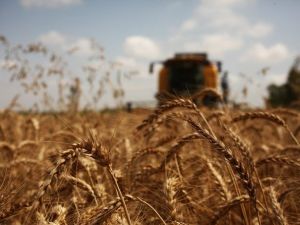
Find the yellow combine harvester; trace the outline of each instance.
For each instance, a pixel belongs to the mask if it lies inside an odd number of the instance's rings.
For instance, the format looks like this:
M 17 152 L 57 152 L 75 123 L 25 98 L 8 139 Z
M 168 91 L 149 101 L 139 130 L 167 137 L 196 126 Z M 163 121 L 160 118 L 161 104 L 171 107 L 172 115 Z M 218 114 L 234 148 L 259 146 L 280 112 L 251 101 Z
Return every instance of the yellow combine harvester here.
M 195 95 L 205 88 L 212 88 L 216 90 L 219 88 L 218 81 L 218 75 L 221 70 L 221 62 L 213 62 L 209 60 L 206 53 L 178 53 L 180 54 L 175 54 L 175 56 L 164 61 L 160 61 L 151 63 L 149 68 L 149 72 L 153 74 L 154 65 L 158 63 L 163 65 L 159 73 L 159 80 L 157 97 L 160 103 L 166 96 L 182 96 L 186 97 Z M 213 105 L 216 101 L 215 97 L 208 95 L 204 97 L 203 101 L 205 105 Z

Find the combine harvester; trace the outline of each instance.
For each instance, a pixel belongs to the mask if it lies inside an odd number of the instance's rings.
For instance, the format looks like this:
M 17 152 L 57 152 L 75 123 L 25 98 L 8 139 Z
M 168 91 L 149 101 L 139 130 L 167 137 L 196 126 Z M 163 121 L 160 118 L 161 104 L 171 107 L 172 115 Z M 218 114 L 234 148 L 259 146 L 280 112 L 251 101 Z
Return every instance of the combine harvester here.
M 221 71 L 221 62 L 209 60 L 207 53 L 177 53 L 171 58 L 167 59 L 164 61 L 156 61 L 151 63 L 149 67 L 149 72 L 151 75 L 154 71 L 154 67 L 157 63 L 162 65 L 158 75 L 158 89 L 156 96 L 159 105 L 165 101 L 173 98 L 182 97 L 187 97 L 192 98 L 197 105 L 214 106 L 218 104 L 221 95 L 216 96 L 215 93 L 219 93 L 219 75 Z M 150 101 L 148 105 L 145 101 L 143 105 L 138 102 L 131 102 L 127 103 L 127 108 L 130 112 L 132 107 L 137 108 L 150 108 L 155 107 L 155 102 Z M 204 95 L 199 96 L 199 94 L 205 89 L 209 91 Z M 224 97 L 227 100 L 228 90 L 226 94 L 223 89 Z
M 205 106 L 214 106 L 217 102 L 216 96 L 208 93 L 200 99 L 195 97 L 204 89 L 208 88 L 217 92 L 219 91 L 219 74 L 221 71 L 221 62 L 214 62 L 209 59 L 207 53 L 180 53 L 173 55 L 175 56 L 164 61 L 151 62 L 149 69 L 149 73 L 153 73 L 155 64 L 162 64 L 162 67 L 159 73 L 158 86 L 158 91 L 156 97 L 160 105 L 163 101 L 173 97 L 192 97 L 197 104 L 201 104 L 202 101 Z

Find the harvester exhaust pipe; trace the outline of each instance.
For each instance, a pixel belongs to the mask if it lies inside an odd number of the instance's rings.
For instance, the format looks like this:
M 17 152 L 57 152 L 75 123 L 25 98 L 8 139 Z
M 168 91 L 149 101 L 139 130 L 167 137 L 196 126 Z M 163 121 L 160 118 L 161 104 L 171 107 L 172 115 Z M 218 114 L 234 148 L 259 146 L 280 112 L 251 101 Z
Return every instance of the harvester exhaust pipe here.
M 155 64 L 161 64 L 165 63 L 162 61 L 156 61 L 151 63 L 150 63 L 149 68 L 149 72 L 151 75 L 154 71 L 154 68 Z
M 217 61 L 217 66 L 219 74 L 221 71 L 222 73 L 222 63 L 219 61 Z
M 150 62 L 149 69 L 149 73 L 152 74 L 154 69 L 154 65 L 155 63 L 153 61 L 151 64 Z

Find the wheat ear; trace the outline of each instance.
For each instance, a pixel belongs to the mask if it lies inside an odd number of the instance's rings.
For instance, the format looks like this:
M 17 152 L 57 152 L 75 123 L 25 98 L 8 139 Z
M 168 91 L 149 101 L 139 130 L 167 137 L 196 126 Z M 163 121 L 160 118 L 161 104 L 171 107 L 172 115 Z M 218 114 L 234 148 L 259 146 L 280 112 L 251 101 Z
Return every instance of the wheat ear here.
M 256 119 L 263 119 L 272 122 L 281 126 L 285 128 L 286 130 L 290 135 L 294 142 L 298 145 L 299 145 L 299 143 L 297 139 L 288 126 L 283 119 L 282 119 L 278 116 L 274 114 L 266 112 L 248 112 L 238 115 L 238 116 L 233 118 L 231 122 L 233 123 L 241 121 L 251 120 Z

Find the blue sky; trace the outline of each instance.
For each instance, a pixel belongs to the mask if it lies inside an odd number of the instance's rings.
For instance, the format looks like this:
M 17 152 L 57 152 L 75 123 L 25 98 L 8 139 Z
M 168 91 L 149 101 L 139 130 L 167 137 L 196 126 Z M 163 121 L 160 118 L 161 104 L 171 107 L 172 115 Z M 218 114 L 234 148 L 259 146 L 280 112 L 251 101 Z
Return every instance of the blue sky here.
M 229 71 L 231 86 L 231 97 L 239 101 L 246 101 L 253 105 L 262 105 L 262 97 L 266 95 L 266 86 L 273 82 L 280 84 L 284 82 L 288 71 L 300 49 L 298 21 L 300 21 L 300 0 L 150 0 L 110 0 L 0 0 L 0 34 L 4 35 L 13 43 L 28 43 L 34 41 L 40 41 L 54 49 L 65 49 L 69 46 L 78 45 L 82 48 L 82 57 L 86 56 L 90 52 L 87 38 L 93 38 L 105 48 L 105 53 L 109 59 L 120 61 L 126 66 L 139 70 L 141 74 L 129 81 L 125 81 L 124 86 L 126 94 L 125 100 L 152 100 L 156 89 L 156 76 L 147 75 L 147 66 L 152 60 L 163 59 L 179 51 L 207 51 L 212 59 L 223 61 L 224 69 Z M 19 89 L 17 85 L 9 84 L 6 73 L 0 70 L 1 74 L 1 88 L 0 107 L 4 107 Z M 248 95 L 245 99 L 241 93 L 249 78 L 254 81 L 252 85 L 248 87 Z M 23 104 L 30 105 L 33 97 L 28 96 L 21 99 Z M 266 66 L 271 68 L 264 77 L 259 71 Z M 102 105 L 107 104 L 111 99 L 107 94 L 102 101 Z M 241 77 L 241 73 L 246 75 L 247 79 Z

